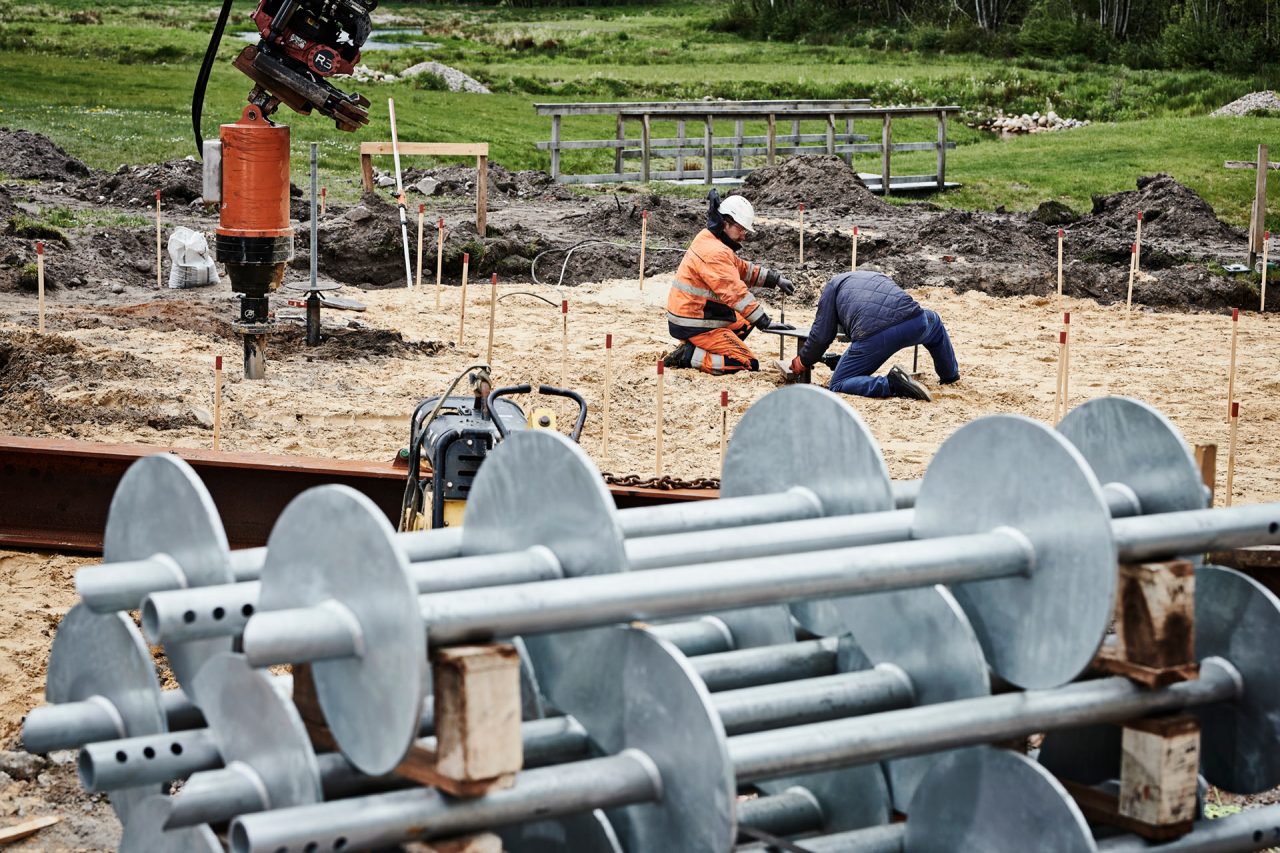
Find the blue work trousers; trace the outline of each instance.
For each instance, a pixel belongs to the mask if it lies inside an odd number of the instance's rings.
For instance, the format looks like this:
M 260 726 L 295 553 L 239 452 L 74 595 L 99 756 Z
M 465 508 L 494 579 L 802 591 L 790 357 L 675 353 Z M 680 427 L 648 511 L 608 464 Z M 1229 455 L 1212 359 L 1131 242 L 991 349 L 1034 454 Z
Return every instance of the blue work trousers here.
M 944 381 L 953 380 L 959 376 L 959 370 L 952 344 L 937 312 L 926 309 L 919 315 L 889 327 L 865 339 L 852 342 L 840 359 L 833 373 L 829 386 L 832 391 L 868 397 L 890 397 L 890 387 L 887 377 L 871 375 L 900 350 L 919 344 L 928 350 L 939 378 Z

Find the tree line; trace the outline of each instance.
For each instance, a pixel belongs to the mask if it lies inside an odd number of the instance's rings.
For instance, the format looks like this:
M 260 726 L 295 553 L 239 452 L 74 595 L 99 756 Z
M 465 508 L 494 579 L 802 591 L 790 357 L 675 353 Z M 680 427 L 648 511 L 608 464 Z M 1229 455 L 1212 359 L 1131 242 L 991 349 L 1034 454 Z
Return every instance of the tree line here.
M 1199 68 L 1238 72 L 1257 72 L 1280 60 L 1280 0 L 732 0 L 718 27 L 758 38 L 797 40 L 811 43 L 848 44 L 886 49 L 984 53 L 993 56 L 1084 57 L 1106 62 L 1119 62 L 1136 67 Z

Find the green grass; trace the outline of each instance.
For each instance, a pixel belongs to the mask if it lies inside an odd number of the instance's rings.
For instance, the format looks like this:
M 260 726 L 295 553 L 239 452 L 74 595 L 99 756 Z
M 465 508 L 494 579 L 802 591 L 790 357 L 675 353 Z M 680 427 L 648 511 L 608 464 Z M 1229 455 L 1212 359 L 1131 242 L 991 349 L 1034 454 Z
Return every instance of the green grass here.
M 1248 91 L 1278 85 L 1280 78 L 1241 78 L 1205 72 L 1140 71 L 1082 61 L 999 61 L 978 57 L 749 41 L 709 28 L 722 5 L 712 0 L 590 10 L 384 4 L 378 9 L 421 22 L 424 34 L 392 38 L 439 41 L 441 49 L 365 53 L 365 63 L 393 71 L 429 57 L 458 67 L 495 88 L 493 96 L 453 94 L 410 82 L 353 85 L 373 101 L 371 127 L 355 136 L 338 132 L 328 120 L 281 111 L 279 118 L 292 127 L 296 183 L 305 184 L 306 143 L 320 143 L 322 179 L 335 199 L 358 193 L 358 140 L 389 138 L 385 99 L 395 97 L 401 138 L 422 141 L 489 141 L 492 160 L 512 168 L 549 168 L 549 156 L 533 145 L 549 136 L 549 119 L 536 116 L 531 105 L 538 101 L 724 97 L 741 98 L 869 97 L 878 103 L 954 103 L 979 114 L 1055 109 L 1062 115 L 1094 119 L 1088 129 L 1001 141 L 952 121 L 948 134 L 960 146 L 948 156 L 948 177 L 965 185 L 931 200 L 948 207 L 1028 209 L 1049 197 L 1088 211 L 1091 195 L 1133 188 L 1136 177 L 1164 170 L 1196 189 L 1231 223 L 1246 224 L 1253 174 L 1222 169 L 1223 159 L 1253 159 L 1257 143 L 1280 136 L 1280 117 L 1209 119 L 1204 113 Z M 160 6 L 140 0 L 71 0 L 35 5 L 0 0 L 0 124 L 44 132 L 75 156 L 100 169 L 194 154 L 189 115 L 191 89 L 215 10 L 203 0 L 171 0 Z M 204 111 L 206 136 L 239 115 L 250 83 L 229 64 L 243 44 L 233 34 L 250 28 L 248 5 L 235 8 L 209 86 Z M 615 132 L 609 117 L 566 118 L 565 138 L 606 138 Z M 609 171 L 611 152 L 564 154 L 564 171 Z M 896 174 L 932 172 L 933 153 L 894 155 Z M 895 122 L 896 141 L 932 140 L 932 121 Z M 101 24 L 71 24 L 74 12 L 99 12 Z M 879 171 L 875 155 L 861 155 L 855 164 L 863 171 Z M 654 134 L 674 135 L 674 123 L 655 122 Z M 1280 214 L 1272 214 L 1267 224 L 1280 231 Z M 746 133 L 763 133 L 763 124 L 748 124 Z

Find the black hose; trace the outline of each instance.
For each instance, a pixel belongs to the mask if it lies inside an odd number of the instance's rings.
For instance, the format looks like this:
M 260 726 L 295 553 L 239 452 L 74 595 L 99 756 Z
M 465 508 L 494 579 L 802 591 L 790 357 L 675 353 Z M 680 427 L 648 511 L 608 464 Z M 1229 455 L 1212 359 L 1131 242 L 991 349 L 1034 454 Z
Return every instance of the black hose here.
M 229 15 L 233 0 L 224 0 L 198 74 L 192 100 L 192 123 L 198 158 L 203 159 L 203 138 L 201 128 L 202 111 L 205 93 L 212 67 Z

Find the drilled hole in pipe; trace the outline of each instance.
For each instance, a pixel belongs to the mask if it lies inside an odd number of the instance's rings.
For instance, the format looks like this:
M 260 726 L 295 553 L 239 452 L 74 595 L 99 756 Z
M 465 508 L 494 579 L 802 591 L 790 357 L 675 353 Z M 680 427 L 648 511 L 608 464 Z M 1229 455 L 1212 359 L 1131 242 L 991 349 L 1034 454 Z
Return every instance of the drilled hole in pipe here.
M 343 850 L 347 846 L 348 840 L 344 837 L 338 837 L 335 841 L 333 846 L 335 850 Z
M 189 610 L 183 614 L 183 619 L 185 623 L 189 624 L 194 622 L 196 618 L 195 611 Z
M 216 607 L 212 612 L 213 618 L 216 620 L 220 620 L 224 618 L 226 614 L 225 609 L 221 607 Z
M 146 746 L 143 751 L 144 757 L 148 759 L 154 759 L 156 753 L 153 747 Z
M 247 618 L 253 615 L 254 611 L 254 606 L 251 604 L 246 604 L 242 606 L 241 611 L 242 615 Z
M 124 751 L 116 751 L 115 756 L 116 760 L 120 763 L 126 763 L 128 756 Z
M 319 847 L 318 843 L 313 841 L 308 843 L 304 848 L 304 853 L 317 853 Z
M 1269 526 L 1268 530 L 1271 534 L 1275 534 L 1280 528 L 1280 523 L 1272 522 Z
M 183 746 L 179 743 L 173 743 L 170 747 L 171 753 L 176 756 L 181 755 L 183 751 Z

